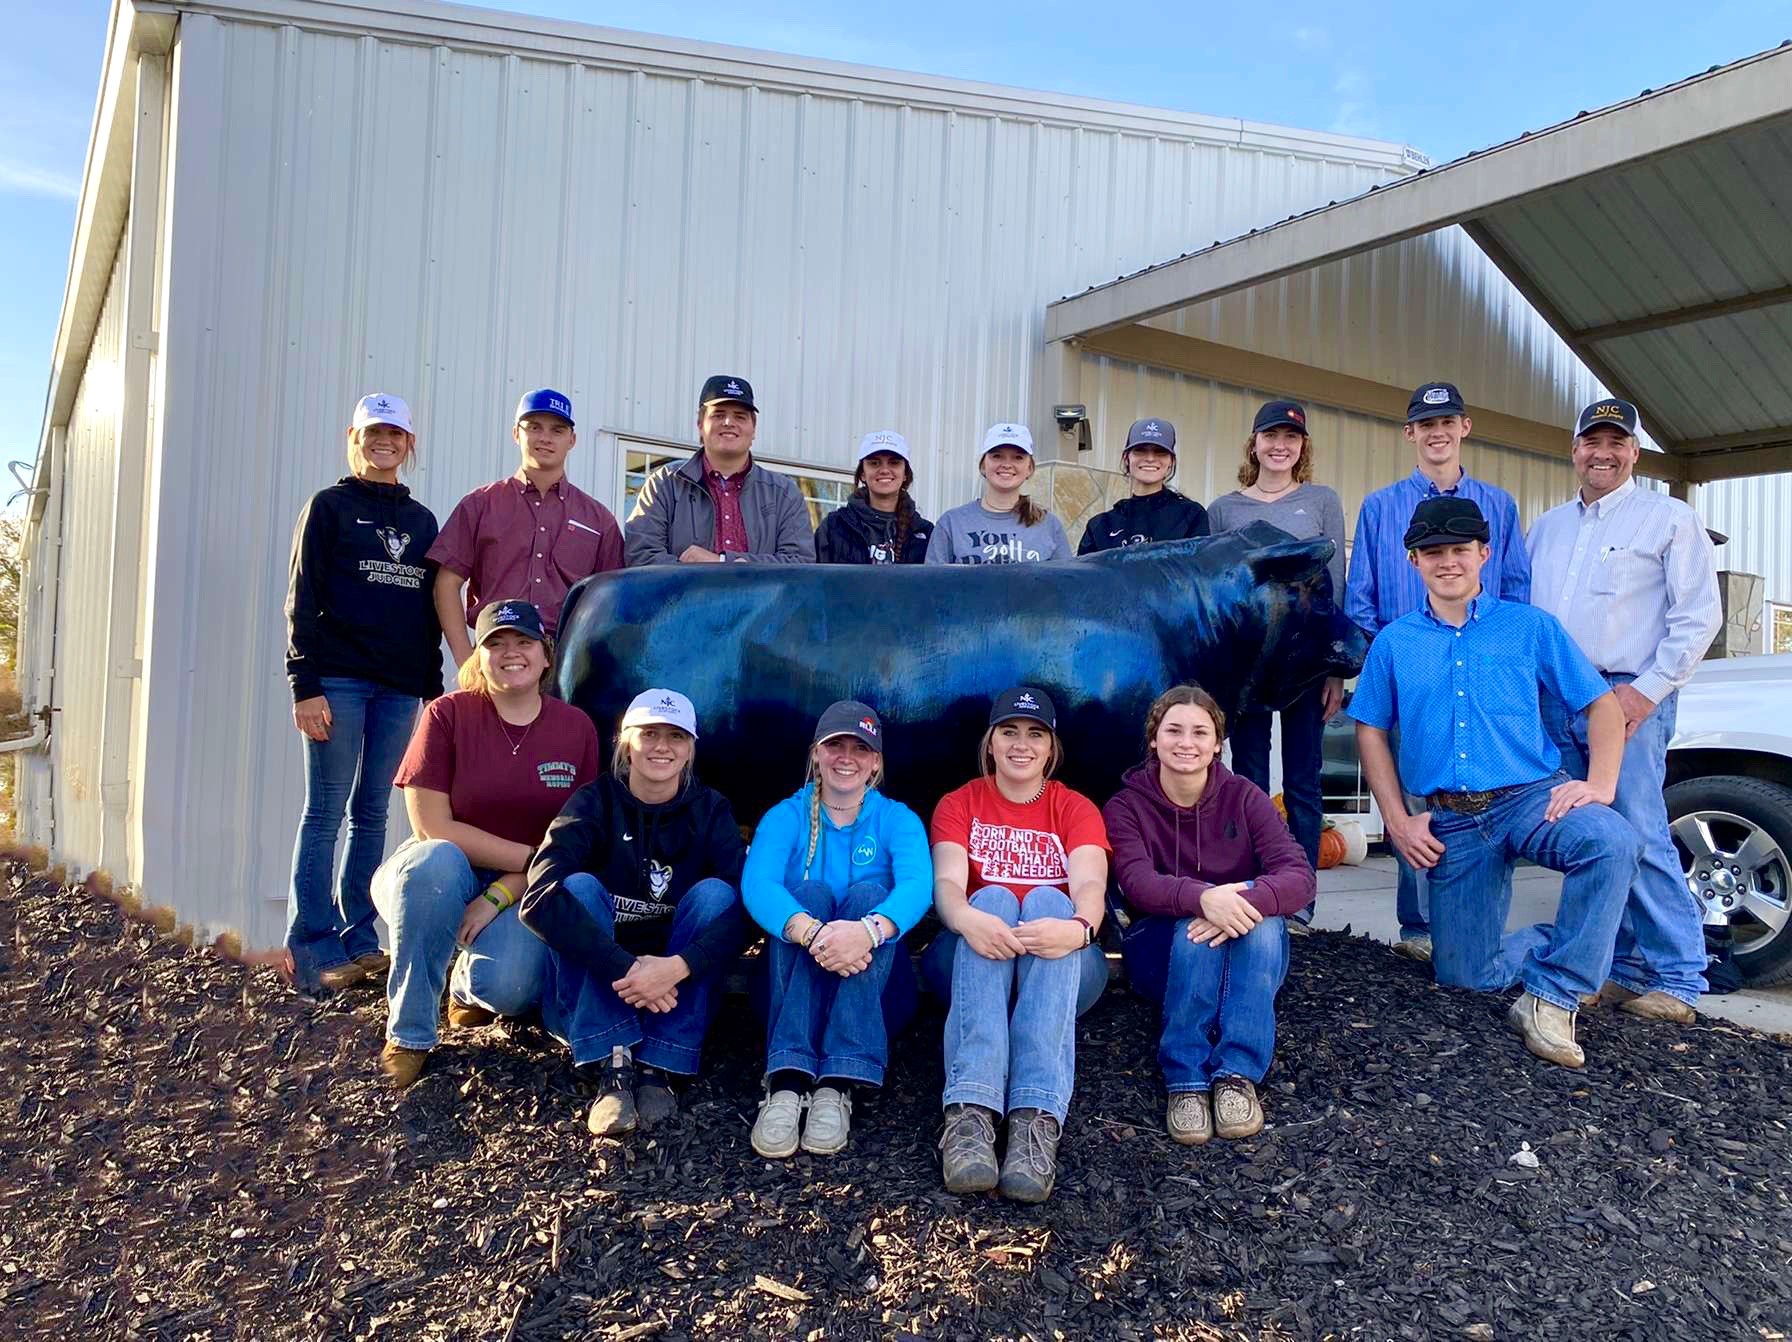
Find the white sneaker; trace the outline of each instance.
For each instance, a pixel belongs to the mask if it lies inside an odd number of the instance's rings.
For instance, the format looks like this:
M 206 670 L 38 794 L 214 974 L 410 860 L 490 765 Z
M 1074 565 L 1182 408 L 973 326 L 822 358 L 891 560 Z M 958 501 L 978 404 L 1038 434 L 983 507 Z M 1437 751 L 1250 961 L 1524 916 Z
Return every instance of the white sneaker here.
M 813 1155 L 833 1155 L 844 1149 L 848 1143 L 850 1132 L 851 1096 L 832 1087 L 821 1086 L 808 1099 L 808 1115 L 801 1138 L 801 1149 Z
M 759 1114 L 751 1133 L 751 1145 L 758 1154 L 769 1159 L 784 1159 L 794 1154 L 799 1147 L 799 1132 L 803 1111 L 809 1100 L 793 1090 L 778 1090 L 760 1101 Z

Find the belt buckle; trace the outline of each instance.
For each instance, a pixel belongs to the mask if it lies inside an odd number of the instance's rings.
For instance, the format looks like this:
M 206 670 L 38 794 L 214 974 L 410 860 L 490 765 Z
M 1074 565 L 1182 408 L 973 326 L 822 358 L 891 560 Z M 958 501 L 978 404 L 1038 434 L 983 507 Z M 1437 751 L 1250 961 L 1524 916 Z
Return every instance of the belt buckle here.
M 1477 815 L 1489 809 L 1497 793 L 1492 790 L 1479 791 L 1443 792 L 1435 796 L 1436 803 L 1444 809 L 1460 814 L 1469 815 Z

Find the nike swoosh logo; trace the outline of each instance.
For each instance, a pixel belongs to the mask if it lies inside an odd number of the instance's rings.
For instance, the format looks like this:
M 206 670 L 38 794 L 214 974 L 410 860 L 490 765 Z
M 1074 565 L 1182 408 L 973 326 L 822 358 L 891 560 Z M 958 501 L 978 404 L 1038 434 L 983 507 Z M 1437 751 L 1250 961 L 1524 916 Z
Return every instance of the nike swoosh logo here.
M 1109 532 L 1110 537 L 1117 537 L 1123 534 L 1124 528 L 1121 529 L 1113 530 Z
M 362 519 L 355 519 L 358 525 L 376 525 L 373 521 Z
M 622 837 L 624 841 L 632 841 L 633 837 L 632 834 L 625 832 Z

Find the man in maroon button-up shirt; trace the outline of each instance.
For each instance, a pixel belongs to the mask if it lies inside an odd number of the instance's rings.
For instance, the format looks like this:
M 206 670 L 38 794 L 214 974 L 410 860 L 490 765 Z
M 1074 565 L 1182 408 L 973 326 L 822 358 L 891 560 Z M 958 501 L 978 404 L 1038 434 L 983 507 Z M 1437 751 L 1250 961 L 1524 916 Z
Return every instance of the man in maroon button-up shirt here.
M 524 599 L 539 607 L 547 633 L 554 634 L 566 592 L 585 576 L 624 567 L 623 532 L 610 510 L 565 479 L 565 460 L 576 441 L 570 399 L 547 388 L 525 394 L 519 403 L 513 436 L 522 453 L 517 474 L 475 489 L 460 501 L 427 554 L 439 567 L 433 592 L 437 614 L 458 665 L 473 652 L 468 633 L 483 605 L 495 600 Z

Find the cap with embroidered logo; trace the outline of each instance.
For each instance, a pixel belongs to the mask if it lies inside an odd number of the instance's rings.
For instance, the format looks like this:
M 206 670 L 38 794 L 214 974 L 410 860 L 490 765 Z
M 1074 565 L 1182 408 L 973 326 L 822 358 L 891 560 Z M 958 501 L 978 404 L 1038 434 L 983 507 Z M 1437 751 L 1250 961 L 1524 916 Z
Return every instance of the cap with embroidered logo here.
M 1608 424 L 1621 429 L 1627 436 L 1635 436 L 1638 424 L 1638 413 L 1635 405 L 1622 399 L 1610 397 L 1591 403 L 1583 409 L 1577 421 L 1576 436 L 1581 436 L 1597 425 Z
M 516 411 L 515 420 L 519 423 L 524 419 L 535 415 L 551 414 L 566 420 L 569 425 L 575 424 L 571 399 L 552 389 L 542 388 L 525 393 L 519 400 Z
M 357 403 L 351 421 L 351 428 L 361 430 L 376 424 L 386 424 L 408 433 L 413 432 L 409 407 L 403 399 L 390 394 L 376 393 L 362 397 Z
M 1054 703 L 1046 692 L 1035 687 L 1019 686 L 999 694 L 992 707 L 988 726 L 993 727 L 1012 720 L 1027 719 L 1036 721 L 1055 732 L 1056 728 L 1056 713 Z
M 861 462 L 872 455 L 881 452 L 889 453 L 900 457 L 906 462 L 911 460 L 908 445 L 903 435 L 891 430 L 871 432 L 862 438 L 858 447 L 857 460 Z
M 1260 407 L 1253 421 L 1252 435 L 1280 427 L 1291 427 L 1304 434 L 1308 433 L 1306 412 L 1301 404 L 1292 400 L 1273 400 Z
M 545 633 L 539 609 L 533 603 L 519 599 L 489 602 L 482 607 L 476 619 L 474 643 L 482 647 L 492 635 L 505 630 L 514 630 L 538 642 L 545 642 Z
M 883 752 L 881 719 L 871 707 L 859 701 L 846 700 L 831 704 L 818 718 L 812 745 L 843 736 L 852 736 L 879 753 Z
M 1029 428 L 1025 425 L 1012 422 L 1003 422 L 992 425 L 986 432 L 983 439 L 980 457 L 999 447 L 1010 446 L 1022 450 L 1030 457 L 1034 455 L 1034 440 Z
M 732 375 L 718 375 L 710 376 L 703 385 L 699 400 L 700 407 L 706 408 L 717 403 L 732 402 L 739 404 L 756 414 L 757 409 L 751 384 L 744 378 Z
M 1135 421 L 1129 428 L 1123 448 L 1123 453 L 1140 446 L 1154 447 L 1175 455 L 1176 449 L 1176 429 L 1169 421 L 1154 418 Z
M 694 706 L 688 697 L 674 690 L 656 687 L 643 691 L 632 700 L 621 721 L 621 728 L 625 729 L 657 724 L 670 725 L 679 728 L 695 739 L 698 735 Z
M 1410 424 L 1421 420 L 1466 414 L 1465 404 L 1459 391 L 1454 384 L 1446 382 L 1434 382 L 1421 385 L 1413 392 L 1409 402 L 1406 422 Z

